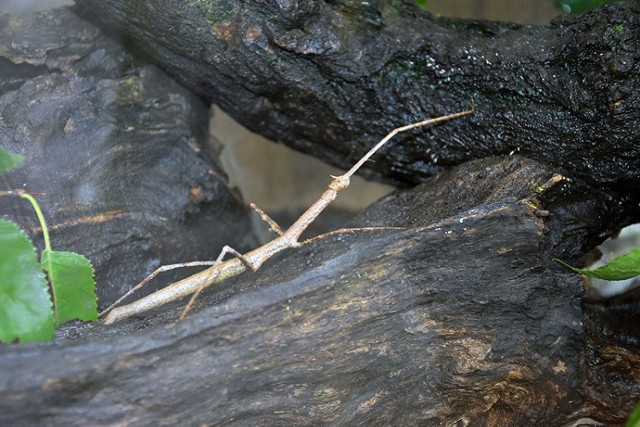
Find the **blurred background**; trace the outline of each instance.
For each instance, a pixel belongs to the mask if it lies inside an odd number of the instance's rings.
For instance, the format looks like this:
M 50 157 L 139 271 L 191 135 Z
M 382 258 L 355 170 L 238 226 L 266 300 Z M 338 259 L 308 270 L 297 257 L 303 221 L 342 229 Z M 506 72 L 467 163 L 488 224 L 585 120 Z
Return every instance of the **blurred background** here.
M 515 22 L 525 24 L 547 24 L 553 17 L 557 16 L 560 12 L 555 6 L 555 2 L 551 0 L 528 1 L 524 0 L 515 1 L 493 0 L 428 0 L 426 10 L 446 16 L 457 17 L 467 19 L 479 19 Z
M 509 1 L 499 0 L 428 0 L 427 5 L 427 10 L 433 13 L 440 13 L 447 16 L 495 20 L 507 20 L 527 24 L 538 24 L 545 23 L 558 13 L 553 0 L 532 1 L 528 0 L 513 0 Z M 73 0 L 0 0 L 0 11 L 7 13 L 26 13 L 37 10 L 41 10 L 62 5 L 73 4 Z
M 0 0 L 0 13 L 20 14 L 34 12 L 32 11 L 42 10 L 65 5 L 70 5 L 74 3 L 73 0 Z

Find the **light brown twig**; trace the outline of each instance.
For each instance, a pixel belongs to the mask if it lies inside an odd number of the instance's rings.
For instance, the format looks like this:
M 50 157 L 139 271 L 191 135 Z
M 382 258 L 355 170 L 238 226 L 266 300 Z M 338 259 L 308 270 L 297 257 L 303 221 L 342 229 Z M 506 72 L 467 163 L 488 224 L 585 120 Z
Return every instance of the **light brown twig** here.
M 177 299 L 193 294 L 191 299 L 183 311 L 180 320 L 185 317 L 198 294 L 207 287 L 239 274 L 247 269 L 255 271 L 267 260 L 282 250 L 300 246 L 299 238 L 320 213 L 335 199 L 339 191 L 343 190 L 349 186 L 351 176 L 383 146 L 392 138 L 399 133 L 420 127 L 465 116 L 474 112 L 473 106 L 470 110 L 460 112 L 422 121 L 397 128 L 391 131 L 344 174 L 333 178 L 327 189 L 315 203 L 310 207 L 284 232 L 261 210 L 254 208 L 279 236 L 267 243 L 242 255 L 228 246 L 224 247 L 217 260 L 212 263 L 202 262 L 179 264 L 162 267 L 157 270 L 103 312 L 110 312 L 103 322 L 110 324 L 133 315 L 139 314 Z M 134 302 L 120 307 L 115 307 L 121 300 L 148 282 L 160 272 L 183 266 L 212 265 L 210 268 L 183 279 Z M 233 253 L 236 257 L 223 262 L 223 258 L 228 253 Z

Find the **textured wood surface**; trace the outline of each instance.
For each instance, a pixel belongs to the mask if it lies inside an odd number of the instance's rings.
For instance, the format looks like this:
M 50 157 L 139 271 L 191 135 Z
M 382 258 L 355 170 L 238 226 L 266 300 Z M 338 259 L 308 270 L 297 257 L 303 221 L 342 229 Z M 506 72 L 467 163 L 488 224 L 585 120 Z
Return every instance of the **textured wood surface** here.
M 0 146 L 24 156 L 25 160 L 20 167 L 0 178 L 2 189 L 26 188 L 30 192 L 46 193 L 38 198 L 48 223 L 54 249 L 83 253 L 95 266 L 100 304 L 107 306 L 160 265 L 191 260 L 212 259 L 225 243 L 243 250 L 255 244 L 251 232 L 249 209 L 225 186 L 224 175 L 216 163 L 216 156 L 206 149 L 207 106 L 159 69 L 136 58 L 93 26 L 66 9 L 20 17 L 0 15 Z M 35 243 L 43 242 L 37 219 L 30 206 L 19 199 L 3 197 L 0 201 L 0 212 L 31 231 Z M 173 277 L 170 273 L 159 282 Z
M 440 19 L 420 11 L 413 0 L 362 2 L 348 0 L 292 2 L 208 0 L 204 1 L 160 0 L 133 2 L 125 0 L 80 0 L 76 2 L 112 31 L 123 33 L 187 88 L 216 103 L 250 129 L 346 169 L 390 128 L 465 109 L 474 100 L 478 111 L 472 118 L 398 138 L 375 163 L 367 164 L 369 173 L 394 184 L 414 184 L 447 167 L 474 158 L 515 152 L 563 169 L 567 176 L 585 178 L 596 184 L 624 190 L 639 183 L 640 164 L 638 118 L 640 114 L 640 72 L 635 54 L 640 50 L 640 5 L 609 5 L 579 16 L 563 16 L 548 26 L 522 26 L 516 24 Z
M 638 385 L 636 298 L 609 305 L 598 302 L 582 304 L 582 280 L 551 261 L 554 256 L 573 262 L 602 238 L 637 216 L 637 200 L 614 179 L 611 189 L 592 186 L 608 176 L 622 176 L 630 189 L 636 178 L 615 172 L 624 167 L 615 153 L 628 147 L 618 141 L 616 115 L 590 122 L 579 117 L 583 104 L 568 105 L 559 114 L 553 97 L 547 106 L 573 129 L 562 137 L 570 144 L 573 133 L 608 129 L 614 142 L 609 160 L 594 165 L 594 175 L 587 181 L 580 179 L 580 152 L 559 151 L 546 153 L 540 163 L 517 156 L 494 157 L 464 163 L 415 188 L 388 195 L 353 222 L 352 226 L 394 226 L 402 229 L 335 233 L 273 258 L 259 272 L 238 277 L 203 295 L 191 316 L 173 327 L 184 301 L 114 325 L 69 323 L 60 329 L 54 344 L 0 345 L 0 425 L 172 424 L 310 424 L 329 423 L 558 425 L 584 418 L 620 424 L 640 397 Z M 581 20 L 551 28 L 521 29 L 499 26 L 491 38 L 486 26 L 461 25 L 458 37 L 484 36 L 485 43 L 516 40 L 523 34 L 558 34 L 584 24 Z M 506 86 L 503 111 L 494 103 L 484 114 L 493 113 L 498 127 L 505 121 L 527 126 L 537 94 L 523 94 L 521 117 Z M 456 145 L 464 133 L 480 127 L 486 115 L 464 128 L 462 124 L 428 133 Z M 556 128 L 523 129 L 523 145 L 535 132 L 542 147 L 564 124 L 561 119 Z M 364 3 L 352 11 L 365 30 L 376 27 L 377 18 Z M 406 173 L 396 159 L 380 159 L 373 166 L 381 171 L 396 163 L 390 179 L 421 176 Z M 310 4 L 303 12 L 351 11 L 339 2 Z M 255 118 L 240 86 L 235 109 Z M 304 117 L 287 129 L 294 135 L 303 122 L 309 124 L 309 142 L 319 128 Z M 79 56 L 54 48 L 58 68 Z M 602 9 L 605 17 L 635 20 L 633 13 L 623 18 L 622 7 Z M 29 85 L 18 78 L 1 88 L 4 96 Z M 433 38 L 451 36 L 454 23 L 440 22 Z M 102 51 L 89 49 L 84 57 L 88 75 L 97 69 L 90 66 Z M 426 112 L 405 99 L 405 120 Z M 546 188 L 548 178 L 569 169 L 577 173 Z M 41 126 L 37 131 L 54 136 L 64 132 L 64 126 Z M 316 66 L 334 78 L 340 69 L 337 62 Z M 354 119 L 339 132 L 361 132 L 361 123 Z M 633 118 L 632 94 L 618 106 Z M 70 45 L 79 47 L 96 32 L 85 26 L 85 35 Z M 402 141 L 409 151 L 418 149 L 422 137 Z M 54 66 L 35 60 L 35 77 Z M 554 155 L 578 160 L 556 168 Z M 313 65 L 313 61 L 292 49 L 292 59 Z M 292 39 L 280 40 L 285 47 L 302 35 L 293 28 Z M 336 78 L 346 86 L 368 81 Z M 434 96 L 434 112 L 447 107 Z M 507 141 L 510 134 L 496 135 L 492 142 Z M 146 23 L 149 32 L 161 24 L 149 19 Z M 214 45 L 198 45 L 203 57 Z M 380 120 L 373 107 L 369 114 L 373 124 Z M 129 14 L 134 27 L 143 15 Z M 182 35 L 169 31 L 178 46 Z M 496 131 L 491 120 L 482 132 Z M 589 146 L 588 153 L 599 154 L 600 147 Z M 206 159 L 195 156 L 192 169 Z M 333 114 L 329 107 L 317 123 Z M 234 80 L 231 72 L 218 85 Z M 290 105 L 302 106 L 296 94 Z M 638 77 L 632 66 L 629 82 Z M 52 21 L 36 28 L 52 29 Z M 508 119 L 499 112 L 515 112 Z M 57 20 L 69 24 L 72 16 Z M 627 162 L 636 161 L 631 150 Z M 478 138 L 478 148 L 488 139 Z M 184 1 L 181 7 L 194 12 Z
M 582 330 L 580 309 L 573 303 L 580 290 L 579 279 L 549 266 L 539 253 L 545 225 L 518 197 L 490 197 L 486 204 L 465 205 L 463 199 L 469 192 L 463 188 L 457 198 L 461 211 L 426 225 L 415 224 L 403 230 L 347 232 L 327 237 L 272 260 L 255 274 L 245 274 L 209 294 L 201 304 L 219 301 L 174 327 L 150 326 L 171 318 L 181 306 L 177 304 L 139 319 L 112 326 L 79 326 L 74 335 L 61 337 L 56 345 L 29 352 L 29 347 L 4 347 L 2 372 L 16 372 L 16 362 L 33 368 L 19 379 L 4 375 L 1 413 L 5 422 L 50 420 L 63 423 L 75 413 L 87 414 L 85 422 L 186 423 L 242 423 L 453 422 L 460 420 L 520 422 L 556 418 L 575 406 Z M 413 200 L 430 200 L 430 191 L 424 189 Z
M 0 419 L 5 423 L 31 423 L 78 424 L 78 414 L 82 414 L 82 423 L 189 424 L 215 424 L 420 423 L 435 424 L 463 422 L 520 425 L 561 424 L 584 416 L 619 422 L 640 394 L 633 387 L 633 376 L 632 353 L 618 353 L 618 363 L 602 371 L 602 354 L 585 347 L 580 279 L 553 264 L 549 259 L 545 208 L 555 209 L 529 197 L 532 184 L 543 183 L 553 171 L 519 158 L 475 162 L 413 190 L 397 193 L 380 202 L 353 225 L 376 224 L 376 214 L 387 211 L 420 212 L 442 188 L 459 190 L 427 217 L 406 216 L 394 224 L 404 230 L 345 232 L 328 236 L 276 257 L 256 273 L 247 273 L 207 293 L 187 320 L 171 327 L 183 304 L 175 304 L 115 325 L 68 325 L 60 331 L 55 345 L 3 346 L 0 350 Z M 594 399 L 601 384 L 589 376 L 624 372 L 615 389 L 626 396 L 624 405 L 609 407 Z M 560 184 L 547 191 L 565 194 L 581 189 Z M 477 191 L 482 180 L 494 193 Z

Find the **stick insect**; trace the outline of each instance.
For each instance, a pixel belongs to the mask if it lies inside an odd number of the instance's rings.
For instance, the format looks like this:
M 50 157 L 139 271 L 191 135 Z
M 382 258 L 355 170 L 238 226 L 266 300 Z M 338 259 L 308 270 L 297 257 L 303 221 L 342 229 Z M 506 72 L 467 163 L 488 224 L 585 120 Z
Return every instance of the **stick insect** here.
M 228 246 L 224 247 L 215 261 L 199 261 L 163 266 L 159 268 L 102 312 L 101 316 L 109 312 L 103 323 L 109 324 L 163 305 L 169 302 L 192 295 L 189 301 L 183 310 L 179 320 L 183 320 L 199 294 L 208 287 L 248 270 L 256 271 L 272 256 L 288 248 L 295 248 L 303 245 L 297 240 L 315 219 L 336 197 L 339 191 L 346 189 L 350 183 L 350 179 L 359 169 L 366 162 L 396 134 L 416 128 L 465 116 L 474 112 L 474 107 L 468 110 L 421 121 L 393 129 L 344 174 L 339 176 L 333 176 L 327 189 L 285 232 L 264 212 L 251 203 L 251 206 L 278 236 L 265 244 L 244 254 L 238 252 Z M 117 307 L 119 303 L 162 272 L 178 268 L 193 266 L 208 266 L 210 267 L 181 280 L 129 304 Z M 226 254 L 231 254 L 236 257 L 223 261 Z

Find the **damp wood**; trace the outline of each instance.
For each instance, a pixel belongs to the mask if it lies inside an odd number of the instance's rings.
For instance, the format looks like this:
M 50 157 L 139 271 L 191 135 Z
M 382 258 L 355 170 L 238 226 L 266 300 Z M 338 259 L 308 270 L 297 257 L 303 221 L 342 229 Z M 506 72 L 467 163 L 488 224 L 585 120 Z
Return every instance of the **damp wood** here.
M 205 99 L 214 102 L 250 130 L 289 145 L 347 170 L 377 137 L 378 129 L 388 129 L 458 108 L 457 100 L 473 98 L 481 108 L 470 120 L 458 121 L 427 134 L 399 138 L 400 148 L 362 169 L 362 173 L 397 185 L 412 186 L 452 165 L 491 155 L 520 154 L 560 168 L 565 175 L 589 180 L 592 184 L 621 190 L 640 185 L 640 128 L 636 124 L 640 116 L 640 5 L 636 2 L 610 4 L 579 15 L 561 14 L 548 25 L 524 25 L 436 17 L 419 9 L 415 1 L 312 0 L 301 2 L 267 0 L 258 2 L 215 0 L 206 1 L 156 0 L 135 3 L 128 0 L 76 0 L 92 19 L 124 34 L 180 82 Z

